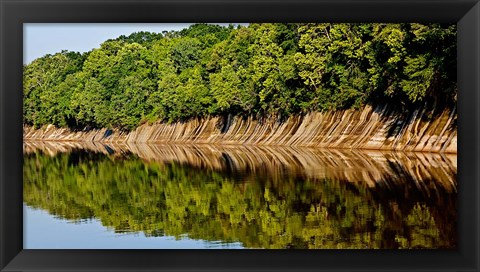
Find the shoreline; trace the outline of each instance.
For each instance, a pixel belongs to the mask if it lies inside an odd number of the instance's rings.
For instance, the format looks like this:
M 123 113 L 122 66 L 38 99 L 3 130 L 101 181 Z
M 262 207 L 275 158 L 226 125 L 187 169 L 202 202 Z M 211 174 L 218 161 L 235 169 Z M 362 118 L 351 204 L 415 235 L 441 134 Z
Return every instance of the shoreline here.
M 409 114 L 400 115 L 387 106 L 373 108 L 369 106 L 361 110 L 350 110 L 321 113 L 317 112 L 310 113 L 303 116 L 292 116 L 281 123 L 273 119 L 260 121 L 250 117 L 211 117 L 191 120 L 181 123 L 166 123 L 144 124 L 130 132 L 121 131 L 117 129 L 93 129 L 86 131 L 76 131 L 64 128 L 57 128 L 51 125 L 36 129 L 30 126 L 23 126 L 23 141 L 97 142 L 102 143 L 192 144 L 263 146 L 306 147 L 337 149 L 398 151 L 440 153 L 457 153 L 457 131 L 455 123 L 456 115 L 455 110 L 450 111 L 446 110 L 434 117 L 428 117 L 432 113 L 420 108 Z
M 24 144 L 28 144 L 43 143 L 64 145 L 73 144 L 81 145 L 88 144 L 108 146 L 112 145 L 115 146 L 123 145 L 127 146 L 132 145 L 149 145 L 190 146 L 199 146 L 204 147 L 211 146 L 215 147 L 238 148 L 246 147 L 247 148 L 282 148 L 307 149 L 333 151 L 337 150 L 342 152 L 352 150 L 350 151 L 381 152 L 415 153 L 456 155 L 458 152 L 438 152 L 421 150 L 417 151 L 413 150 L 405 151 L 407 150 L 384 149 L 366 148 L 359 147 L 355 148 L 343 147 L 318 147 L 312 146 L 272 144 L 268 145 L 264 144 L 253 144 L 245 143 L 241 144 L 229 143 L 203 143 L 181 142 L 168 142 L 164 141 L 154 142 L 123 142 L 101 141 L 90 141 L 72 140 L 42 139 L 23 139 Z

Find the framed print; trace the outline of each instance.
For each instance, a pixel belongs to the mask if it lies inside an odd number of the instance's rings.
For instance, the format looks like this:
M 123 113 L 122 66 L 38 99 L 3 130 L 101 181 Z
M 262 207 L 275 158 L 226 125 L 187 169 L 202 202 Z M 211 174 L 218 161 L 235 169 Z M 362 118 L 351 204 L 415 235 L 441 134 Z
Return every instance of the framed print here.
M 480 3 L 474 0 L 402 1 L 377 2 L 365 1 L 174 1 L 17 1 L 1 0 L 0 187 L 0 271 L 88 271 L 111 270 L 155 271 L 372 271 L 479 271 L 479 179 Z

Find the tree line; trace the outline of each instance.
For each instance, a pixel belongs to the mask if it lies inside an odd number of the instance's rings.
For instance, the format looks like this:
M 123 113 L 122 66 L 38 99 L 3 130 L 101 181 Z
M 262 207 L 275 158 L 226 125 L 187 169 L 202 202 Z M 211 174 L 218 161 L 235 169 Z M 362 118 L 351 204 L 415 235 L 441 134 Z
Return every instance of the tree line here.
M 245 26 L 223 26 L 208 24 L 195 24 L 183 30 L 159 33 L 139 32 L 105 41 L 99 48 L 83 53 L 64 51 L 36 59 L 23 67 L 23 107 L 24 123 L 38 127 L 48 124 L 78 129 L 89 128 L 115 128 L 131 130 L 146 122 L 175 122 L 208 116 L 249 115 L 257 117 L 285 118 L 293 114 L 304 114 L 308 112 L 358 108 L 370 103 L 395 103 L 407 109 L 428 103 L 437 107 L 453 106 L 456 101 L 456 26 L 448 24 L 420 24 L 416 23 L 388 24 L 371 23 L 353 24 L 297 24 L 264 23 Z

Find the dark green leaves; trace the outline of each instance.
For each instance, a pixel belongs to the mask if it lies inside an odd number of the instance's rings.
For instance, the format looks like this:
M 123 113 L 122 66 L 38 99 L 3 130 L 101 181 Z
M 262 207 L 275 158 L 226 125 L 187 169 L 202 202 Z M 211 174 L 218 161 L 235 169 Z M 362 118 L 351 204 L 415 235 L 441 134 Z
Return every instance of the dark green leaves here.
M 139 32 L 104 42 L 101 47 L 84 54 L 64 52 L 39 58 L 24 67 L 24 119 L 27 124 L 38 126 L 50 124 L 63 127 L 114 127 L 131 130 L 145 122 L 167 121 L 172 122 L 211 115 L 233 114 L 282 117 L 311 111 L 359 108 L 368 103 L 396 103 L 408 108 L 417 103 L 452 105 L 456 102 L 456 25 L 426 24 L 275 24 L 224 27 L 208 24 L 195 24 L 179 32 L 172 31 L 161 34 Z

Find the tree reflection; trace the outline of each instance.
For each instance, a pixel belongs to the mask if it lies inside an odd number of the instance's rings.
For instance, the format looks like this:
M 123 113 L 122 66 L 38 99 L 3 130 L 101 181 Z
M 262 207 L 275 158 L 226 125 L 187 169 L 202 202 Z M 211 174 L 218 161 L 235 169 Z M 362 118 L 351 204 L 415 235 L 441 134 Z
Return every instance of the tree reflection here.
M 167 235 L 179 238 L 185 235 L 194 239 L 228 242 L 240 242 L 247 248 L 450 248 L 456 247 L 456 193 L 441 186 L 435 186 L 435 180 L 423 180 L 423 186 L 418 186 L 418 177 L 407 176 L 403 173 L 403 183 L 398 182 L 398 172 L 393 176 L 383 175 L 383 183 L 372 187 L 364 183 L 338 179 L 334 176 L 322 178 L 309 177 L 300 172 L 286 171 L 278 174 L 250 171 L 225 171 L 172 161 L 168 162 L 145 161 L 132 154 L 110 156 L 92 152 L 77 150 L 70 153 L 59 153 L 52 157 L 39 151 L 24 155 L 24 200 L 27 205 L 44 209 L 56 216 L 71 220 L 83 220 L 96 217 L 106 226 L 117 232 L 143 232 L 148 236 L 158 236 Z M 396 165 L 394 169 L 401 169 L 402 165 Z

